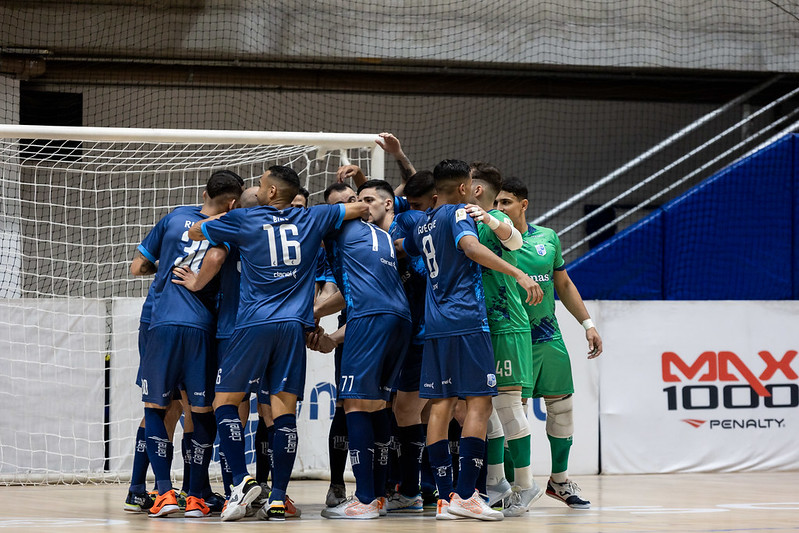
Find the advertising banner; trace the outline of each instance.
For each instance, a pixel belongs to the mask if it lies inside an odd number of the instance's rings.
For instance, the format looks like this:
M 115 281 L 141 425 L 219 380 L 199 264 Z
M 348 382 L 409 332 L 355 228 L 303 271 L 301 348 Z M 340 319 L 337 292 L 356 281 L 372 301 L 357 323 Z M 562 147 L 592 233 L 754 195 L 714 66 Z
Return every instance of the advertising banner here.
M 795 470 L 799 464 L 799 387 L 797 350 L 799 346 L 799 308 L 795 302 L 763 302 L 741 301 L 711 302 L 660 302 L 602 302 L 601 309 L 604 339 L 608 352 L 600 362 L 600 413 L 602 468 L 603 473 L 649 473 Z

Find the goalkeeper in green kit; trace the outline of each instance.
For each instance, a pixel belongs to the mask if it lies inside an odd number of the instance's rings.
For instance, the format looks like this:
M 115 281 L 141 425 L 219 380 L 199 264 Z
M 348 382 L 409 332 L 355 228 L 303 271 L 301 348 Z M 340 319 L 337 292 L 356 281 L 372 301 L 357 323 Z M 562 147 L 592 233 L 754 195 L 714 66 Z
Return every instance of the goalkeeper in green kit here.
M 602 354 L 602 341 L 577 289 L 566 272 L 559 239 L 552 229 L 526 223 L 528 188 L 518 177 L 504 180 L 496 200 L 497 209 L 509 216 L 524 241 L 521 249 L 515 252 L 517 267 L 532 277 L 542 288 L 544 295 L 542 303 L 532 306 L 525 304 L 532 335 L 533 397 L 544 397 L 547 415 L 546 428 L 551 450 L 552 472 L 545 493 L 575 509 L 590 509 L 590 502 L 582 498 L 577 484 L 568 479 L 567 470 L 574 425 L 572 395 L 574 391 L 570 361 L 555 315 L 555 290 L 566 309 L 585 327 L 588 346 L 588 358 L 592 359 Z

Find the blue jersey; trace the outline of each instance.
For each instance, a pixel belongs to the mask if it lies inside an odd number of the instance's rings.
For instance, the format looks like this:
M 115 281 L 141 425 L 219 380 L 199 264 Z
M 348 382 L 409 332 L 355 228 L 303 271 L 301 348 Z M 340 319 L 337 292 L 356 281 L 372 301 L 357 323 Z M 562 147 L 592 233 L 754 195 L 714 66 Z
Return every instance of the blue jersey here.
M 320 247 L 317 257 L 317 263 L 315 281 L 317 282 L 326 283 L 330 282 L 335 284 L 335 279 L 328 263 L 326 253 L 324 248 Z
M 422 344 L 424 340 L 424 321 L 427 274 L 423 258 L 419 256 L 408 256 L 398 261 L 398 269 L 405 293 L 408 300 L 412 319 L 413 344 Z M 396 216 L 392 222 L 389 232 L 394 240 L 406 238 L 414 231 L 422 219 L 427 219 L 422 211 L 405 211 Z
M 220 286 L 217 309 L 217 322 L 216 339 L 227 339 L 231 337 L 235 326 L 239 302 L 240 272 L 240 255 L 237 247 L 231 244 L 229 252 L 220 270 Z
M 340 230 L 325 237 L 325 247 L 336 282 L 345 300 L 347 308 L 347 320 L 378 314 L 389 313 L 411 320 L 408 304 L 397 269 L 397 263 L 392 237 L 385 231 L 373 224 L 357 219 L 342 225 Z
M 404 242 L 404 250 L 411 256 L 422 255 L 428 272 L 427 293 L 425 312 L 425 339 L 466 334 L 489 330 L 487 318 L 480 266 L 468 258 L 458 247 L 459 240 L 468 234 L 477 238 L 477 228 L 475 222 L 467 213 L 463 204 L 446 204 L 427 211 Z
M 345 205 L 316 205 L 310 208 L 288 208 L 280 210 L 270 206 L 261 206 L 234 210 L 219 219 L 207 222 L 202 227 L 203 233 L 211 244 L 226 241 L 239 247 L 241 266 L 240 298 L 235 330 L 252 325 L 286 321 L 298 321 L 309 327 L 313 327 L 313 301 L 316 260 L 322 237 L 329 232 L 341 226 L 345 213 Z
M 394 203 L 394 209 L 395 215 L 398 214 L 409 211 L 410 207 L 409 201 L 404 197 L 395 196 Z
M 172 279 L 177 279 L 172 272 L 173 268 L 180 266 L 189 266 L 195 273 L 199 271 L 209 246 L 209 242 L 200 242 L 189 239 L 188 230 L 195 223 L 208 218 L 201 211 L 201 206 L 185 206 L 177 208 L 162 218 L 139 245 L 138 250 L 151 262 L 159 262 L 154 281 L 154 297 L 150 323 L 151 327 L 167 325 L 178 325 L 198 328 L 209 331 L 214 327 L 216 298 L 218 290 L 218 278 L 214 279 L 201 290 L 193 292 L 180 285 L 172 283 Z
M 155 283 L 151 282 L 146 298 L 143 305 L 142 310 L 140 317 L 140 322 L 142 323 L 149 324 L 151 320 L 152 309 L 156 295 Z

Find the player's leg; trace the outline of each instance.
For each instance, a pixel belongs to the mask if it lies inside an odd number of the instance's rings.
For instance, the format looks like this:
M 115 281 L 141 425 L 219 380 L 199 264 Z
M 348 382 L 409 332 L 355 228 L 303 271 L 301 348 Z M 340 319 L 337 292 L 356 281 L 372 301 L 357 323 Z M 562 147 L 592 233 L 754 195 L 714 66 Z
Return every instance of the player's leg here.
M 153 505 L 153 500 L 148 493 L 146 487 L 146 476 L 150 463 L 147 454 L 144 416 L 141 421 L 137 430 L 134 445 L 134 457 L 128 494 L 125 501 L 124 510 L 134 512 L 146 511 Z M 146 349 L 147 334 L 149 327 L 149 323 L 141 322 L 139 327 L 138 342 L 138 347 L 140 359 L 137 371 L 136 385 L 141 387 L 141 359 Z
M 271 401 L 267 391 L 262 392 L 257 393 L 257 403 L 258 423 L 255 436 L 254 449 L 256 461 L 256 480 L 261 487 L 261 494 L 253 502 L 251 508 L 257 510 L 267 504 L 271 488 L 268 482 L 269 475 L 272 469 L 274 434 L 274 422 L 271 409 Z
M 147 443 L 147 452 L 156 480 L 157 497 L 147 516 L 157 517 L 169 515 L 180 511 L 175 494 L 172 489 L 170 466 L 171 462 L 170 451 L 171 443 L 165 422 L 168 406 L 181 375 L 182 361 L 173 355 L 179 352 L 179 339 L 174 327 L 162 326 L 149 329 L 148 345 L 142 361 L 142 396 L 145 406 L 145 432 Z
M 246 467 L 244 434 L 242 422 L 239 416 L 238 407 L 249 393 L 251 385 L 263 377 L 266 357 L 264 349 L 265 340 L 272 332 L 264 324 L 235 331 L 230 343 L 220 357 L 220 366 L 216 376 L 215 398 L 213 404 L 221 451 L 224 455 L 232 474 L 233 489 L 225 509 L 222 513 L 222 521 L 239 520 L 245 516 L 249 505 L 260 494 L 261 489 L 256 480 L 249 475 Z
M 330 469 L 330 483 L 325 502 L 327 507 L 335 507 L 346 500 L 346 488 L 343 476 L 348 455 L 348 438 L 346 416 L 342 401 L 338 399 L 333 419 L 332 418 L 328 437 L 328 446 Z M 341 380 L 341 358 L 344 345 L 343 343 L 336 348 L 334 355 L 335 372 L 334 377 L 337 387 Z
M 456 404 L 453 414 L 453 417 L 448 426 L 448 434 L 450 453 L 452 457 L 453 482 L 456 486 L 459 477 L 460 453 L 460 443 L 462 435 L 462 429 L 466 414 L 466 404 L 465 400 L 460 399 Z
M 533 357 L 541 359 L 540 373 L 537 377 L 535 385 L 535 395 L 544 397 L 547 414 L 546 429 L 549 442 L 552 462 L 552 472 L 546 488 L 547 495 L 563 502 L 572 508 L 583 509 L 590 508 L 590 502 L 581 497 L 579 486 L 568 478 L 568 462 L 574 432 L 572 395 L 574 391 L 570 361 L 564 342 L 560 339 L 533 345 Z
M 273 444 L 272 478 L 273 482 L 268 504 L 263 506 L 256 516 L 260 519 L 273 520 L 285 520 L 287 513 L 287 498 L 286 493 L 297 452 L 298 440 L 296 418 L 296 406 L 298 399 L 302 399 L 305 383 L 306 360 L 304 327 L 297 321 L 268 324 L 270 331 L 267 351 L 268 357 L 264 379 L 270 393 L 270 400 L 275 432 Z
M 411 344 L 409 348 L 397 384 L 397 392 L 393 406 L 394 415 L 397 422 L 397 432 L 396 436 L 398 441 L 400 478 L 399 489 L 388 502 L 387 507 L 388 512 L 423 512 L 423 500 L 421 495 L 420 478 L 425 435 L 421 415 L 428 400 L 419 397 L 419 381 L 421 373 L 421 359 L 424 344 Z

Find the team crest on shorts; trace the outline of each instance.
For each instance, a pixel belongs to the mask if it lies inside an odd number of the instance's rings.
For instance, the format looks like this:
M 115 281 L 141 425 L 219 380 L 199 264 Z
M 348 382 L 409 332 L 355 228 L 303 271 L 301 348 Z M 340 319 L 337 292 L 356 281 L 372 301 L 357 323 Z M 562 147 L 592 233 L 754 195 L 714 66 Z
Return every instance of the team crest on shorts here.
M 487 386 L 491 387 L 495 387 L 497 383 L 497 382 L 495 374 L 491 373 L 487 375 Z
M 539 244 L 535 246 L 536 252 L 537 250 L 538 255 L 543 256 L 547 255 L 546 254 L 546 249 L 545 245 L 541 244 Z

